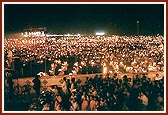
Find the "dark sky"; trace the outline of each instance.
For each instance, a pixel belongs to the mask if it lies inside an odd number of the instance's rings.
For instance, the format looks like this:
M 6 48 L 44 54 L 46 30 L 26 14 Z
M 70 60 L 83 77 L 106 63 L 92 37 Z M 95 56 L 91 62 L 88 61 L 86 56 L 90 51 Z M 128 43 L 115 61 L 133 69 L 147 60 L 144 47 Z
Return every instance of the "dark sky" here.
M 108 34 L 127 34 L 131 35 L 136 34 L 136 21 L 139 20 L 140 24 L 139 26 L 140 34 L 147 35 L 158 34 L 156 33 L 163 34 L 164 32 L 164 4 L 135 4 L 129 5 L 131 4 L 75 4 L 77 5 L 71 4 L 19 4 L 21 5 L 15 4 L 5 4 L 4 9 L 4 26 L 5 34 L 16 32 L 20 32 L 24 29 L 32 27 L 47 27 L 48 32 L 53 33 L 59 34 L 64 33 L 81 33 L 93 34 L 97 31 L 104 31 Z

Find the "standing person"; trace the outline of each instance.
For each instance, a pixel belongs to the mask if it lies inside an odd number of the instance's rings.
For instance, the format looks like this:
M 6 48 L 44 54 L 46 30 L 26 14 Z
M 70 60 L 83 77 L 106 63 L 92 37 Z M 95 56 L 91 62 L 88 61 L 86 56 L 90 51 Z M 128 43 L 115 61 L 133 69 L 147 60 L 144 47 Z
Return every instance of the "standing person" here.
M 39 76 L 35 76 L 35 80 L 34 78 L 32 82 L 34 83 L 33 88 L 36 92 L 37 98 L 40 94 L 40 89 L 41 83 L 38 77 Z
M 62 103 L 63 109 L 68 110 L 69 110 L 69 94 L 68 85 L 66 77 L 64 77 L 63 80 L 62 89 L 63 95 L 63 99 L 64 101 Z
M 70 111 L 79 111 L 80 109 L 79 110 L 79 105 L 76 98 L 72 100 L 71 103 Z
M 66 77 L 64 77 L 63 80 L 62 88 L 63 94 L 67 96 L 69 94 L 68 89 L 68 85 Z
M 70 92 L 73 92 L 75 89 L 76 91 L 77 85 L 75 81 L 75 78 L 73 78 L 72 77 L 71 82 Z
M 96 97 L 92 96 L 90 96 L 90 105 L 89 103 L 90 107 L 90 111 L 97 111 L 97 102 Z
M 82 111 L 88 111 L 89 109 L 89 100 L 88 100 L 86 95 L 84 96 L 83 97 L 81 108 Z
M 9 68 L 12 68 L 12 57 L 13 55 L 11 50 L 8 50 L 8 55 L 7 56 L 9 63 L 8 67 L 9 65 Z
M 158 81 L 162 79 L 164 77 L 160 76 L 158 75 L 160 74 L 156 74 L 155 78 L 153 79 L 157 81 Z
M 8 73 L 7 77 L 8 75 L 7 82 L 9 85 L 9 99 L 11 99 L 13 97 L 14 93 L 13 85 L 14 83 L 12 79 L 12 75 L 13 74 L 9 73 Z
M 141 91 L 138 97 L 138 99 L 140 103 L 139 102 L 140 108 L 140 110 L 145 111 L 147 110 L 148 102 L 148 97 L 142 92 Z

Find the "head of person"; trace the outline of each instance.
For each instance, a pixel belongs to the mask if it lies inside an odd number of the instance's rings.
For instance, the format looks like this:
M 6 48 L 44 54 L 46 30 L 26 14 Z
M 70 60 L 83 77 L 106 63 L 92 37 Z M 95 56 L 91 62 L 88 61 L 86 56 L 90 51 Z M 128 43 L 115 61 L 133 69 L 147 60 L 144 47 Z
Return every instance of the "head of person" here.
M 66 81 L 66 77 L 63 77 L 63 80 Z

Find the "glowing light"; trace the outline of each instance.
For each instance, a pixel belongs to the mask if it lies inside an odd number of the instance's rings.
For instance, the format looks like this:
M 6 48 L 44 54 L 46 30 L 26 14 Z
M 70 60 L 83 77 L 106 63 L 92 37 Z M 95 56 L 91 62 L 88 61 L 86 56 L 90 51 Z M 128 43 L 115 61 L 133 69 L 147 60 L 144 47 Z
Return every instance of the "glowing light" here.
M 104 35 L 106 33 L 102 32 L 96 32 L 96 35 Z
M 78 62 L 76 62 L 75 61 L 74 66 L 78 66 Z
M 112 71 L 109 71 L 110 74 L 112 74 Z

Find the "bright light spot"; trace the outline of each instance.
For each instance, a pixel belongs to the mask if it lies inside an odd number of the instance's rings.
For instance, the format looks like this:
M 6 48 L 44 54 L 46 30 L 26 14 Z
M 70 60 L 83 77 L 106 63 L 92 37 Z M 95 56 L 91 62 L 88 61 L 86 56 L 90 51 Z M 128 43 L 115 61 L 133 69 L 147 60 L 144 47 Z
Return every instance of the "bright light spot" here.
M 55 39 L 57 38 L 52 38 L 53 41 L 57 40 Z
M 96 35 L 104 35 L 106 33 L 102 32 L 96 32 Z
M 76 62 L 75 61 L 74 66 L 78 66 L 78 62 Z
M 109 71 L 110 74 L 112 74 L 112 71 Z

